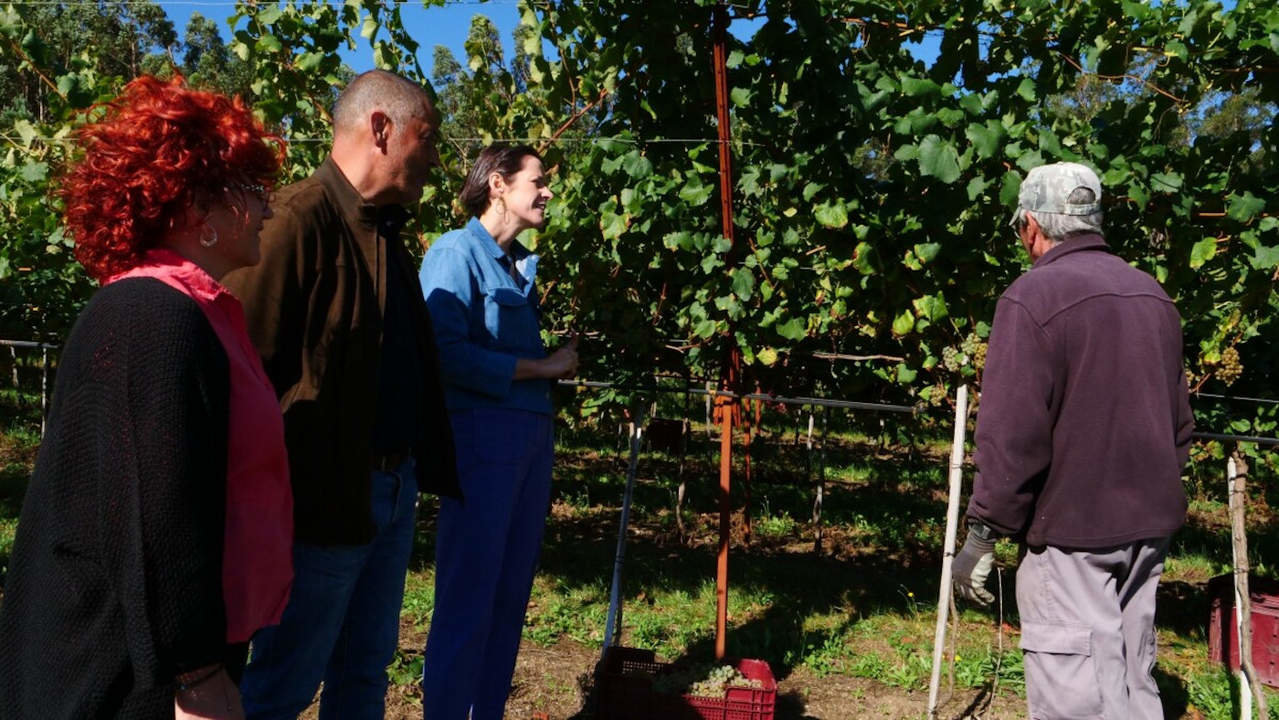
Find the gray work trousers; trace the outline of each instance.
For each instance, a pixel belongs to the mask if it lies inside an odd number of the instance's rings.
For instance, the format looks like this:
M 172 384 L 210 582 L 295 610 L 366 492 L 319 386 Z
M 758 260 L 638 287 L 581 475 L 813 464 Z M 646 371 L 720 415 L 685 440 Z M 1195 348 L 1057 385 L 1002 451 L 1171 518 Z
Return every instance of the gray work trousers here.
M 1156 655 L 1154 620 L 1157 587 L 1169 541 L 1168 537 L 1141 541 L 1105 550 L 1071 551 L 1049 546 L 1028 549 L 1017 572 L 1017 601 L 1022 627 L 1020 646 L 1023 650 L 1029 712 L 1032 720 L 1162 720 L 1163 711 L 1152 673 Z

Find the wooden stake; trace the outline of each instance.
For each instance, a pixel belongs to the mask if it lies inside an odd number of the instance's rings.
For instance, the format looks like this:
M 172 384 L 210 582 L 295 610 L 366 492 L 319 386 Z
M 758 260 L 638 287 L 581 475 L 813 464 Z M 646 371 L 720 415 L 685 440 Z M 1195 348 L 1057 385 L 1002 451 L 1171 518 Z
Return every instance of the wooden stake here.
M 824 499 L 824 476 L 818 478 L 811 518 L 815 531 L 814 552 L 820 555 L 823 549 L 823 537 L 822 514 Z M 813 446 L 814 416 L 811 410 L 808 416 L 807 442 L 805 459 L 806 463 L 806 479 L 811 475 L 813 463 L 812 458 Z
M 933 720 L 936 716 L 941 666 L 945 643 L 947 617 L 952 589 L 951 584 L 953 558 L 955 549 L 961 491 L 968 398 L 968 387 L 962 384 L 957 390 L 954 432 L 949 467 L 949 489 L 942 570 L 938 604 L 938 611 L 933 650 L 933 662 L 929 690 L 928 719 Z
M 1245 515 L 1247 466 L 1235 451 L 1227 460 L 1228 490 L 1232 537 L 1234 590 L 1235 594 L 1235 618 L 1239 645 L 1240 667 L 1239 675 L 1240 689 L 1239 717 L 1245 720 L 1252 720 L 1252 703 L 1255 698 L 1259 719 L 1268 720 L 1268 710 L 1263 689 L 1257 679 L 1257 673 L 1253 662 L 1249 578 L 1250 569 L 1248 560 Z
M 41 435 L 42 439 L 46 430 L 49 397 L 48 382 L 49 365 L 48 358 L 48 347 L 42 347 L 41 352 Z

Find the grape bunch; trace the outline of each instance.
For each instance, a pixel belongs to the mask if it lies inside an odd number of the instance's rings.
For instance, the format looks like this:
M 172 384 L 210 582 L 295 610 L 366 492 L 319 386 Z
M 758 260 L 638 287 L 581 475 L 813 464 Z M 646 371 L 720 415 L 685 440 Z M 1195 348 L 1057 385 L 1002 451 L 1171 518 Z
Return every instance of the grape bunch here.
M 960 348 L 972 366 L 978 369 L 984 368 L 987 350 L 987 343 L 982 341 L 976 333 L 971 333 L 965 337 L 961 344 Z
M 735 668 L 729 665 L 721 665 L 712 670 L 706 679 L 693 684 L 690 688 L 688 694 L 699 697 L 723 698 L 728 687 L 762 687 L 762 682 L 758 680 L 750 680 L 746 678 Z
M 958 371 L 962 364 L 964 359 L 958 350 L 951 346 L 945 346 L 942 351 L 942 364 L 945 369 L 952 372 Z
M 1223 350 L 1221 354 L 1220 366 L 1215 374 L 1220 380 L 1228 386 L 1232 384 L 1239 378 L 1243 370 L 1238 351 L 1233 345 Z
M 739 687 L 762 688 L 762 682 L 757 679 L 748 679 L 737 669 L 729 665 L 722 665 L 708 669 L 705 665 L 688 671 L 667 673 L 659 676 L 655 681 L 653 687 L 656 692 L 664 694 L 687 694 L 692 696 L 710 698 L 724 698 L 728 687 Z

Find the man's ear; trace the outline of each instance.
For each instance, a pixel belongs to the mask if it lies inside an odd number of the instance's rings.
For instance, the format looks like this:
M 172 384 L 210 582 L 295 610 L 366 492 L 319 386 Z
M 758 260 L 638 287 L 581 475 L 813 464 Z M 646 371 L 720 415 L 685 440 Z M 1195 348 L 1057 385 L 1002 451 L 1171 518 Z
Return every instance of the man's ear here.
M 370 132 L 374 143 L 381 151 L 384 155 L 387 151 L 389 140 L 393 127 L 391 119 L 383 112 L 379 110 L 375 110 L 370 114 L 369 119 Z
M 1026 222 L 1029 232 L 1033 234 L 1040 231 L 1040 226 L 1036 218 L 1031 212 L 1027 211 L 1025 214 Z
M 1036 236 L 1040 231 L 1040 227 L 1036 218 L 1028 210 L 1024 215 L 1025 228 L 1022 235 L 1022 242 L 1026 251 L 1033 254 L 1032 250 L 1036 243 Z

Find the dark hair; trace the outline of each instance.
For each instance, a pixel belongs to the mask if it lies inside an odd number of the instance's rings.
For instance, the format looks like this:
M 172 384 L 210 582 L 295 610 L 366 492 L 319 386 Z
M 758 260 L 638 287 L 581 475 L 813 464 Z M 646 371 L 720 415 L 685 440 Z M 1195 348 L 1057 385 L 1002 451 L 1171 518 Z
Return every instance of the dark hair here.
M 75 256 L 93 277 L 101 281 L 137 265 L 148 248 L 154 247 L 172 230 L 187 208 L 199 205 L 218 189 L 238 182 L 273 186 L 283 158 L 283 140 L 266 131 L 241 99 L 188 88 L 180 74 L 166 81 L 145 74 L 126 85 L 118 97 L 100 106 L 105 111 L 102 118 L 79 129 L 78 138 L 85 151 L 64 175 L 59 193 L 65 203 L 65 223 L 75 242 Z
M 533 157 L 541 161 L 541 156 L 534 148 L 526 144 L 499 144 L 495 143 L 482 150 L 471 168 L 459 194 L 459 200 L 462 206 L 470 215 L 478 217 L 486 211 L 490 204 L 488 179 L 492 173 L 497 172 L 508 182 L 521 170 L 525 157 Z
M 419 85 L 389 71 L 374 69 L 360 75 L 350 82 L 337 98 L 332 111 L 332 119 L 335 132 L 343 131 L 366 122 L 369 114 L 374 110 L 383 110 L 395 125 L 402 126 L 411 117 L 416 117 L 436 126 L 440 123 L 435 116 L 434 92 L 429 84 Z

